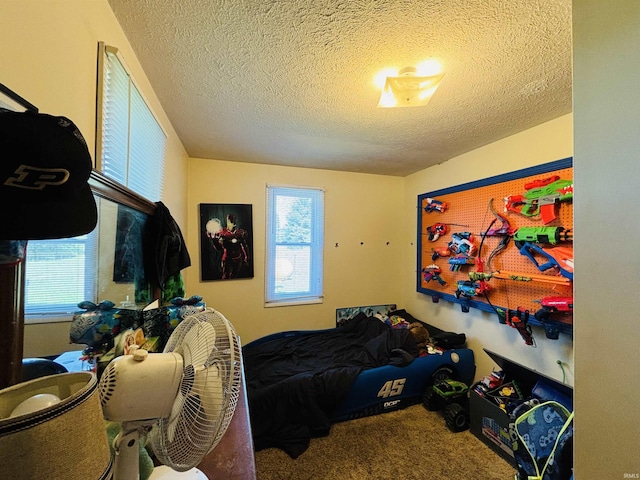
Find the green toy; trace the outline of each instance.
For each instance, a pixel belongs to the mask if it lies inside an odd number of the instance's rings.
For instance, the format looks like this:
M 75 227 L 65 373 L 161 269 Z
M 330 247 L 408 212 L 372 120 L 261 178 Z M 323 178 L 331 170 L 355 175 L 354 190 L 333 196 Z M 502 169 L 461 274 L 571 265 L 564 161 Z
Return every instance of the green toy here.
M 469 388 L 465 383 L 450 379 L 445 379 L 434 384 L 432 388 L 428 388 L 423 395 L 423 405 L 427 410 L 432 411 L 443 410 L 443 414 L 448 428 L 454 432 L 460 432 L 468 429 L 470 420 L 469 416 L 468 399 L 468 394 Z

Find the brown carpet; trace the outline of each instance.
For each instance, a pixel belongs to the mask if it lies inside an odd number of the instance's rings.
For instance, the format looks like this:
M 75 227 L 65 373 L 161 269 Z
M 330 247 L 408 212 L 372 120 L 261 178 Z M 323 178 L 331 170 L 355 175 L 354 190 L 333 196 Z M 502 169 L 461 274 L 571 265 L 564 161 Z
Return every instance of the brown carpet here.
M 425 480 L 512 480 L 516 469 L 468 431 L 454 433 L 447 429 L 441 413 L 428 411 L 421 405 L 415 405 L 402 410 L 334 424 L 328 437 L 312 438 L 309 449 L 295 460 L 279 449 L 267 449 L 255 453 L 258 480 Z

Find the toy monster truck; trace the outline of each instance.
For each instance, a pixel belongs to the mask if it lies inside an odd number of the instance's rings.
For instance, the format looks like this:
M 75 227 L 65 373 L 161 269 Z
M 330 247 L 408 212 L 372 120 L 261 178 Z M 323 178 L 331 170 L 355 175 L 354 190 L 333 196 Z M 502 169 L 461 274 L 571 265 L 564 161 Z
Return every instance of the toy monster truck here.
M 447 427 L 454 432 L 460 432 L 466 430 L 469 426 L 468 391 L 468 386 L 462 382 L 450 379 L 444 379 L 434 384 L 432 388 L 428 388 L 423 395 L 423 405 L 427 410 L 432 411 L 443 410 L 443 413 Z

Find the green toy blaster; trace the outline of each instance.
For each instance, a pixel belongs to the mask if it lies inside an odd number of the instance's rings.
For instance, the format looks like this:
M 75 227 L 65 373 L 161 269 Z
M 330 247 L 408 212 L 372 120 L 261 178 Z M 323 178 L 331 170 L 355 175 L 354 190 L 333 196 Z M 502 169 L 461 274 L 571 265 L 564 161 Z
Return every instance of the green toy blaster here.
M 506 211 L 512 211 L 528 217 L 536 217 L 540 216 L 546 225 L 556 219 L 556 203 L 573 200 L 573 180 L 562 180 L 555 176 L 546 179 L 535 181 L 525 185 L 526 192 L 522 195 L 512 195 L 504 198 Z
M 555 245 L 561 242 L 569 242 L 573 241 L 573 236 L 572 231 L 563 227 L 543 226 L 534 226 L 530 227 L 522 227 L 517 229 L 513 236 L 516 245 L 519 245 L 523 242 L 529 242 Z

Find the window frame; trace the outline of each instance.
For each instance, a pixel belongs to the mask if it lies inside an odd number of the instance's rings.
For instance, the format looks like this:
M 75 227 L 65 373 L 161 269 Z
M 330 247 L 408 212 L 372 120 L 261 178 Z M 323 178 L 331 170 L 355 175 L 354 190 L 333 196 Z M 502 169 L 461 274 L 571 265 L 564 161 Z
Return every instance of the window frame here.
M 96 169 L 105 176 L 141 195 L 154 201 L 159 201 L 163 190 L 165 163 L 166 163 L 167 133 L 140 86 L 119 49 L 104 42 L 98 42 L 98 63 L 97 86 L 95 161 Z M 105 102 L 105 77 L 107 66 L 107 54 L 115 57 L 127 78 L 129 86 L 126 135 L 127 139 L 126 147 L 126 165 L 123 172 L 117 172 L 124 175 L 124 179 L 116 178 L 108 173 L 104 160 L 105 150 L 104 130 Z M 139 98 L 150 114 L 164 139 L 162 146 L 162 158 L 160 164 L 148 166 L 143 170 L 148 173 L 143 174 L 138 170 L 131 174 L 130 162 L 132 153 L 138 150 L 132 141 L 131 130 L 132 132 L 131 119 L 134 112 L 131 106 L 135 98 Z M 130 178 L 139 178 L 142 176 L 157 180 L 157 189 L 152 195 L 140 190 L 130 183 Z
M 265 240 L 265 307 L 273 307 L 324 303 L 324 269 L 325 189 L 317 187 L 266 184 L 266 217 Z M 277 246 L 292 245 L 291 243 L 277 241 L 277 211 L 275 203 L 278 196 L 291 196 L 310 199 L 312 201 L 311 238 L 309 242 L 298 242 L 299 245 L 309 245 L 311 253 L 309 280 L 309 290 L 305 292 L 298 292 L 287 294 L 276 294 L 276 250 Z

